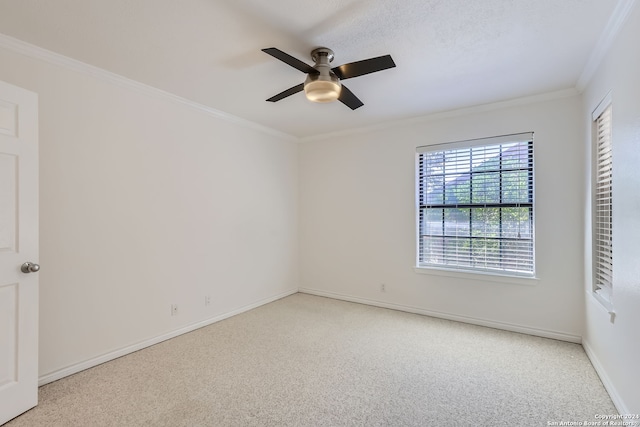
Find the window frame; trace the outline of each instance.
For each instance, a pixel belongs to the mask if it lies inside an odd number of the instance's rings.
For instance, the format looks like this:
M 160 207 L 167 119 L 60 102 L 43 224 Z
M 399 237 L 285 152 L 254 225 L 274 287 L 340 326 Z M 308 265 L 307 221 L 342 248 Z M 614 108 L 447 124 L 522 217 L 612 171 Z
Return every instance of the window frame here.
M 592 118 L 591 148 L 592 152 L 591 195 L 591 224 L 592 230 L 591 243 L 592 255 L 591 270 L 592 268 L 591 287 L 592 293 L 601 304 L 611 312 L 613 312 L 613 305 L 612 301 L 614 272 L 613 271 L 613 200 L 614 196 L 613 181 L 613 127 L 612 123 L 613 113 L 611 93 L 608 93 L 593 111 Z M 599 228 L 601 223 L 598 214 L 598 210 L 602 205 L 602 201 L 599 197 L 602 183 L 610 198 L 606 207 L 608 211 L 608 227 Z M 600 283 L 598 269 L 603 268 L 602 264 L 606 264 L 609 271 L 609 280 L 605 283 Z M 600 133 L 600 121 L 606 115 L 606 134 L 607 140 L 601 142 Z M 599 171 L 602 166 L 608 167 L 609 178 L 602 181 L 599 180 Z M 598 243 L 605 232 L 609 237 L 608 251 Z M 599 147 L 603 143 L 607 144 L 605 155 L 601 157 Z
M 535 174 L 534 135 L 533 131 L 523 133 L 460 141 L 416 147 L 416 169 L 415 173 L 416 195 L 416 250 L 415 271 L 419 273 L 482 279 L 483 275 L 497 278 L 501 281 L 522 284 L 532 284 L 530 279 L 536 279 L 535 210 Z M 487 266 L 485 260 L 485 266 L 461 265 L 453 265 L 446 263 L 432 263 L 423 261 L 423 253 L 421 245 L 423 220 L 422 209 L 428 209 L 429 204 L 425 201 L 423 205 L 421 191 L 427 192 L 421 189 L 421 179 L 427 179 L 428 175 L 422 175 L 421 156 L 425 153 L 432 152 L 443 153 L 469 149 L 470 158 L 473 158 L 473 149 L 479 149 L 500 146 L 499 153 L 501 163 L 504 152 L 502 145 L 509 143 L 525 143 L 528 157 L 527 172 L 528 198 L 527 202 L 510 202 L 503 201 L 502 184 L 500 184 L 500 203 L 484 203 L 495 208 L 500 208 L 499 212 L 511 205 L 528 208 L 530 238 L 516 239 L 518 243 L 530 240 L 530 255 L 531 271 L 519 271 L 505 268 L 502 263 L 505 257 L 502 248 L 498 259 L 502 268 L 492 268 Z M 479 204 L 471 203 L 471 199 L 466 208 L 470 209 L 470 219 L 474 209 L 483 209 Z M 508 169 L 503 170 L 501 164 L 497 172 L 501 183 Z M 502 237 L 496 238 L 484 237 L 486 242 L 494 240 L 500 242 L 506 238 Z M 465 173 L 470 178 L 475 174 L 471 168 Z M 469 238 L 472 238 L 472 225 L 470 225 Z M 451 204 L 447 206 L 457 209 L 457 205 Z M 455 240 L 455 236 L 449 236 L 449 241 Z M 500 228 L 504 222 L 500 215 Z M 473 197 L 473 192 L 471 188 L 469 197 Z M 443 242 L 447 241 L 444 231 Z M 448 205 L 444 199 L 442 205 Z M 445 221 L 443 216 L 443 228 Z

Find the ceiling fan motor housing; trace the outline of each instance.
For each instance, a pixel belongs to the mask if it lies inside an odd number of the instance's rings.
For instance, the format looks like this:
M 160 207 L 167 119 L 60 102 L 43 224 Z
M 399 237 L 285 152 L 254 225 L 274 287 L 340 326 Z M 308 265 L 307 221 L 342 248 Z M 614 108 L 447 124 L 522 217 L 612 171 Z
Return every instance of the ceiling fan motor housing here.
M 341 89 L 341 84 L 339 79 L 331 69 L 330 63 L 334 58 L 334 54 L 332 50 L 327 48 L 316 48 L 311 53 L 311 57 L 315 63 L 314 67 L 318 72 L 318 74 L 308 74 L 304 84 L 304 90 L 306 95 L 309 100 L 322 103 L 336 101 L 340 95 Z

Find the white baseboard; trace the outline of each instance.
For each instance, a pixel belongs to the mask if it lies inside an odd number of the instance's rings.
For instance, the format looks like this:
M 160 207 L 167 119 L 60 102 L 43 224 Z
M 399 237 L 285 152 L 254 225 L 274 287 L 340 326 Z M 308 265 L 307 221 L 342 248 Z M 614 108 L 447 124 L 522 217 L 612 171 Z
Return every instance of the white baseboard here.
M 175 337 L 212 324 L 277 300 L 288 296 L 298 292 L 298 289 L 294 289 L 238 308 L 211 318 L 191 324 L 173 331 L 161 335 L 105 354 L 52 372 L 39 377 L 38 384 L 41 386 L 112 360 Z
M 582 344 L 585 351 L 595 370 L 612 400 L 616 408 L 620 414 L 630 414 L 630 411 L 617 391 L 602 364 L 597 357 L 589 344 L 587 340 L 583 340 Z
M 319 290 L 306 288 L 300 288 L 299 292 L 369 305 L 429 316 L 487 327 L 515 332 L 547 338 L 581 344 L 583 337 L 561 332 L 540 329 L 514 324 L 464 316 L 435 311 L 409 306 L 390 303 Z
M 41 386 L 115 359 L 172 338 L 212 324 L 288 296 L 298 292 L 395 310 L 418 314 L 498 329 L 582 344 L 588 357 L 620 414 L 630 414 L 628 408 L 613 385 L 602 365 L 588 343 L 579 336 L 553 331 L 539 329 L 513 324 L 463 316 L 423 309 L 415 307 L 390 303 L 330 292 L 307 288 L 301 288 L 292 290 L 240 307 L 236 309 L 155 337 L 49 373 L 39 377 L 39 386 Z

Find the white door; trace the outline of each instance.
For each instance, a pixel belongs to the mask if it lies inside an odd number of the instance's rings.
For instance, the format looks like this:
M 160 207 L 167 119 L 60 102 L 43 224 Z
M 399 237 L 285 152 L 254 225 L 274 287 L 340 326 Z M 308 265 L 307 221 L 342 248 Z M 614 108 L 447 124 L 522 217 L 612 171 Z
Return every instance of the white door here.
M 38 359 L 38 274 L 32 271 L 37 271 L 38 253 L 38 135 L 37 94 L 0 81 L 0 425 L 37 405 Z M 33 263 L 22 267 L 25 262 Z

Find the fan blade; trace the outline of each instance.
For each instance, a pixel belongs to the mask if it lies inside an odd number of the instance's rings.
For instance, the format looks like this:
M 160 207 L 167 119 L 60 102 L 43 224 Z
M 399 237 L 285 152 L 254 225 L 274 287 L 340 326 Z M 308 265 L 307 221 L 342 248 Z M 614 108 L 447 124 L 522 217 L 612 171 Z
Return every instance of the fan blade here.
M 387 69 L 392 68 L 396 66 L 390 55 L 386 55 L 378 57 L 346 64 L 333 68 L 332 70 L 337 76 L 341 80 L 352 78 Z
M 363 104 L 362 101 L 353 94 L 346 86 L 342 85 L 341 91 L 340 95 L 338 99 L 344 104 L 353 110 L 354 110 L 364 105 Z
M 311 66 L 284 52 L 274 47 L 262 49 L 262 51 L 299 70 L 305 73 L 310 74 L 315 74 L 319 73 L 316 69 Z
M 297 93 L 303 90 L 304 88 L 304 83 L 300 83 L 302 84 L 297 85 L 282 92 L 266 100 L 267 101 L 272 102 L 276 102 L 287 97 Z

